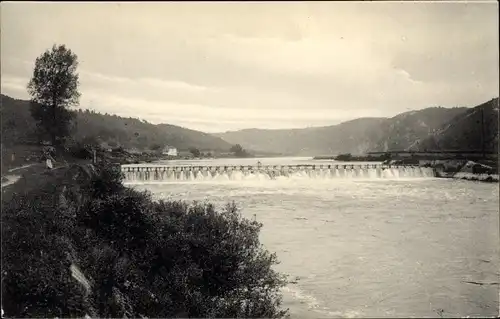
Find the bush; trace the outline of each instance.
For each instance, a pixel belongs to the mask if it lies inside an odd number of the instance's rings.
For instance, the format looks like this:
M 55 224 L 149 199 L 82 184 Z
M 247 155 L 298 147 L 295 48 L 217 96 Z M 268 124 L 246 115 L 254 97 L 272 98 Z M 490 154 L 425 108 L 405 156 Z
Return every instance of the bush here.
M 121 154 L 125 153 L 125 149 L 121 146 L 119 146 L 114 148 L 113 147 L 112 152 L 117 154 Z
M 6 226 L 2 230 L 2 253 L 4 272 L 2 279 L 3 304 L 6 315 L 17 317 L 80 316 L 91 313 L 99 317 L 258 317 L 279 318 L 287 315 L 287 311 L 281 309 L 280 288 L 286 284 L 285 277 L 271 268 L 278 262 L 275 254 L 271 254 L 261 246 L 258 236 L 262 225 L 242 217 L 233 203 L 218 211 L 212 204 L 158 201 L 154 203 L 150 194 L 126 188 L 120 183 L 123 177 L 117 169 L 105 167 L 85 178 L 84 170 L 71 169 L 71 175 L 81 176 L 70 180 L 74 183 L 61 187 L 53 181 L 46 181 L 45 192 L 54 196 L 42 196 L 44 191 L 34 191 L 8 204 L 4 212 Z M 91 285 L 89 293 L 70 275 L 70 265 L 77 265 Z
M 123 178 L 123 174 L 120 169 L 120 167 L 107 163 L 102 163 L 107 166 L 105 166 L 97 171 L 91 180 L 90 191 L 91 189 L 91 199 L 99 199 L 114 195 L 115 194 L 119 195 L 125 188 L 122 183 Z
M 92 159 L 93 155 L 92 151 L 85 145 L 83 143 L 77 142 L 75 143 L 69 147 L 69 153 L 74 157 L 80 159 Z
M 6 316 L 23 317 L 58 317 L 84 316 L 86 302 L 85 295 L 77 283 L 71 280 L 69 268 L 74 259 L 76 254 L 68 237 L 74 224 L 70 219 L 73 211 L 63 203 L 54 207 L 54 203 L 59 202 L 57 186 L 47 181 L 43 190 L 33 191 L 27 196 L 14 196 L 8 204 L 3 207 L 2 215 L 2 303 Z
M 335 160 L 340 161 L 350 161 L 352 159 L 352 155 L 349 153 L 347 154 L 341 154 L 335 157 Z

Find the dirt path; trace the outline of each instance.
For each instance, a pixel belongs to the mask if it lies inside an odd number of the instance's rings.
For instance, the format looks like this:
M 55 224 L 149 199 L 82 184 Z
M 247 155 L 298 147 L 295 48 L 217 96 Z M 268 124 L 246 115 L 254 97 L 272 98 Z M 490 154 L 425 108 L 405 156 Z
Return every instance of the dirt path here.
M 8 174 L 2 176 L 1 188 L 8 186 L 13 184 L 19 180 L 21 176 L 16 174 Z M 31 164 L 25 165 L 18 167 L 12 168 L 7 171 L 9 173 L 15 172 L 21 170 L 26 169 L 35 165 L 37 164 L 33 163 Z
M 8 180 L 1 183 L 1 188 L 3 188 L 12 184 L 13 184 L 19 180 L 20 176 L 21 175 L 7 175 L 2 177 Z
M 17 182 L 21 177 L 24 174 L 34 170 L 39 170 L 42 166 L 43 168 L 43 164 L 39 163 L 33 163 L 29 164 L 13 168 L 7 170 L 7 174 L 3 175 L 2 176 L 1 188 L 4 189 L 3 188 L 11 185 Z
M 17 171 L 18 170 L 27 168 L 32 166 L 36 164 L 34 163 L 26 165 L 25 165 L 18 167 L 10 169 L 7 171 L 10 172 Z

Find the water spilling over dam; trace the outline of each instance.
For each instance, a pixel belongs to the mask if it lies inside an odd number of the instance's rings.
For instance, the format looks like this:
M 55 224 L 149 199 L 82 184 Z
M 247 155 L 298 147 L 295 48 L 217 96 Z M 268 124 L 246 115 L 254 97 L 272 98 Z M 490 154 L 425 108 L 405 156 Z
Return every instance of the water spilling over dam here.
M 125 182 L 131 183 L 136 182 L 168 182 L 191 181 L 222 181 L 233 180 L 237 181 L 250 180 L 269 180 L 297 178 L 302 179 L 380 179 L 403 178 L 417 178 L 434 177 L 435 173 L 432 168 L 415 166 L 365 165 L 297 165 L 237 166 L 219 166 L 215 165 L 207 166 L 194 166 L 142 165 L 122 165 L 121 169 L 125 176 Z

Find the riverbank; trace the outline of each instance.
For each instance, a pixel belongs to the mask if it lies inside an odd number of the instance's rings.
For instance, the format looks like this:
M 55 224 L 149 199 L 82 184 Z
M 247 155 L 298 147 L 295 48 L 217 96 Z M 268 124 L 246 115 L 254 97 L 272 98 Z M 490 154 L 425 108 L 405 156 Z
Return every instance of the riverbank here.
M 465 172 L 436 172 L 436 177 L 441 178 L 462 179 L 460 180 L 476 181 L 490 183 L 498 183 L 500 179 L 498 174 L 477 174 Z
M 282 317 L 287 312 L 281 311 L 279 289 L 285 285 L 285 279 L 271 268 L 277 262 L 276 257 L 261 248 L 258 237 L 261 224 L 241 217 L 234 205 L 218 211 L 210 204 L 188 204 L 180 202 L 153 201 L 150 195 L 123 186 L 120 170 L 103 164 L 99 167 L 86 164 L 61 166 L 50 171 L 40 165 L 23 168 L 18 182 L 2 188 L 2 262 L 2 305 L 6 317 L 145 317 Z M 244 308 L 238 307 L 244 301 L 251 307 Z M 232 266 L 233 261 L 245 268 Z M 269 284 L 264 291 L 261 282 Z
M 436 177 L 441 178 L 448 178 L 482 182 L 493 183 L 499 183 L 498 163 L 484 162 L 478 162 L 463 160 L 437 160 L 435 161 L 428 161 L 424 164 L 434 168 L 436 172 Z M 491 164 L 487 166 L 485 163 Z
M 454 175 L 453 178 L 458 179 L 462 179 L 474 181 L 490 182 L 497 183 L 499 182 L 499 175 L 497 174 L 479 174 L 467 173 L 459 172 Z
M 330 160 L 334 161 L 353 162 L 382 162 L 388 159 L 388 157 L 386 156 L 370 156 L 372 155 L 364 156 L 354 156 L 350 154 L 339 154 L 341 155 L 333 156 L 317 156 L 313 157 L 313 160 Z

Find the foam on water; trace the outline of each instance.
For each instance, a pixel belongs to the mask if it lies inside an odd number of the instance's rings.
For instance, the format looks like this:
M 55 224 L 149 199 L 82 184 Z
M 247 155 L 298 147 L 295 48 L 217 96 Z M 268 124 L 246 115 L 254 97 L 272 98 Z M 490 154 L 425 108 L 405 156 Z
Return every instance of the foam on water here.
M 302 313 L 296 317 L 303 317 L 307 318 L 310 317 L 317 318 L 319 313 L 321 317 L 336 318 L 356 318 L 361 316 L 361 312 L 356 310 L 338 311 L 333 311 L 327 307 L 321 305 L 321 303 L 312 295 L 307 293 L 303 290 L 295 286 L 287 286 L 282 289 L 285 293 L 291 296 L 300 303 L 306 305 L 309 311 L 312 311 L 311 315 L 306 314 Z
M 141 183 L 196 182 L 261 181 L 281 181 L 304 180 L 361 179 L 373 180 L 378 179 L 434 178 L 434 172 L 432 168 L 416 167 L 385 167 L 373 168 L 355 167 L 353 168 L 331 168 L 309 169 L 305 168 L 291 169 L 267 169 L 239 170 L 235 169 L 223 170 L 204 170 L 206 169 L 175 170 L 125 171 L 125 182 L 129 184 Z

